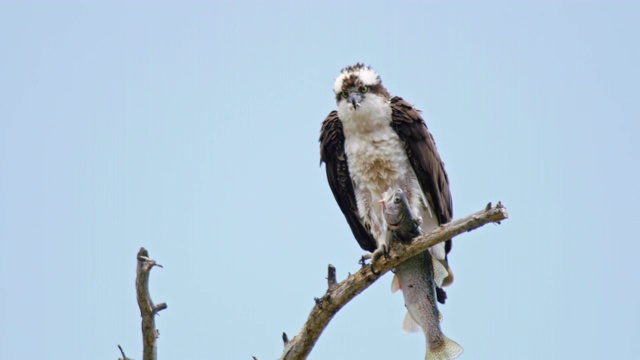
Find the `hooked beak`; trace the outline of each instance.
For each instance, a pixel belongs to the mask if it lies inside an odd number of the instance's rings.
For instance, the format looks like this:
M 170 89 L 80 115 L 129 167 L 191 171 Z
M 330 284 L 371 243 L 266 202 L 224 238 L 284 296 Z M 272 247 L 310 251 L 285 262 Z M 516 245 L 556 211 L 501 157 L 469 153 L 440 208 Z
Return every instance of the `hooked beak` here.
M 348 99 L 349 103 L 353 106 L 354 109 L 360 106 L 360 102 L 362 101 L 363 96 L 358 92 L 351 92 L 349 95 Z

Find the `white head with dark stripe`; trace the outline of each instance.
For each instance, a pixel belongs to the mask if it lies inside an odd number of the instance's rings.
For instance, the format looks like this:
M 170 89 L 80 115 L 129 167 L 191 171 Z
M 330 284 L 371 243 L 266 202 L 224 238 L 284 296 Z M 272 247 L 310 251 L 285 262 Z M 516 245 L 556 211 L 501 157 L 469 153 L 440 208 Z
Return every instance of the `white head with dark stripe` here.
M 389 94 L 383 85 L 379 76 L 372 68 L 360 63 L 344 68 L 336 79 L 334 85 L 334 91 L 339 109 L 345 107 L 352 112 L 359 109 L 367 102 L 375 97 L 386 100 L 390 97 Z

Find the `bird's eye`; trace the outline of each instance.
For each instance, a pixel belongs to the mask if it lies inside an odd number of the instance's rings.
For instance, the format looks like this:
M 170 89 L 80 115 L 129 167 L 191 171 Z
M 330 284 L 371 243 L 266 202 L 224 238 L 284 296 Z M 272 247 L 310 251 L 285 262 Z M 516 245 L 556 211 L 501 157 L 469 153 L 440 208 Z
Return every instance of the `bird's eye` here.
M 365 93 L 368 92 L 369 89 L 367 88 L 369 87 L 363 86 L 362 87 L 361 86 L 359 90 L 361 93 Z
M 401 198 L 397 197 L 394 199 L 394 203 L 398 204 L 399 203 L 401 202 Z
M 341 92 L 341 94 L 342 98 L 346 99 L 348 97 L 348 93 L 345 91 Z

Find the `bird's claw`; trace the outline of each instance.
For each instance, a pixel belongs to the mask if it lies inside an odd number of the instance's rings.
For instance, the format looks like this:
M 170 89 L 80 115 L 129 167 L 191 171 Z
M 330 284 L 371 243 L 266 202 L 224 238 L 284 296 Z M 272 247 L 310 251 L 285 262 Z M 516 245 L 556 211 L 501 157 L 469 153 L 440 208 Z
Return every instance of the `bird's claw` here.
M 373 274 L 377 276 L 380 275 L 380 272 L 376 272 L 374 266 L 373 262 L 371 263 L 370 264 L 370 269 Z
M 387 246 L 386 245 L 382 245 L 382 254 L 385 259 L 386 260 L 388 261 L 390 259 L 389 250 Z
M 374 252 L 371 256 L 371 260 L 372 262 L 377 261 L 380 257 L 384 257 L 385 261 L 390 259 L 389 249 L 386 244 L 383 244 L 376 250 Z
M 380 275 L 380 272 L 375 271 L 374 267 L 374 263 L 376 263 L 382 256 L 387 262 L 390 258 L 389 249 L 386 244 L 384 244 L 370 255 L 368 253 L 362 257 L 360 263 L 363 267 L 366 263 L 364 262 L 368 259 L 371 259 L 370 265 L 371 271 L 374 275 Z
M 372 262 L 377 260 L 381 257 L 382 257 L 386 260 L 390 260 L 389 249 L 386 244 L 383 244 L 372 254 L 371 259 L 372 257 Z

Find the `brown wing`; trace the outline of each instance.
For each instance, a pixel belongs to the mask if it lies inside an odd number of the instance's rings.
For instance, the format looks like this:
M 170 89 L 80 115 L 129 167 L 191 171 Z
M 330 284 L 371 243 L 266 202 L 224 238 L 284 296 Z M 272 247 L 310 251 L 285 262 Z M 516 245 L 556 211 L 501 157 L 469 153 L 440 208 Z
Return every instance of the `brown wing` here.
M 423 191 L 432 203 L 435 214 L 440 224 L 448 223 L 452 218 L 452 202 L 447 175 L 442 161 L 437 151 L 435 142 L 419 112 L 410 104 L 399 97 L 394 97 L 390 100 L 392 109 L 392 127 L 404 143 L 407 155 Z M 445 252 L 449 253 L 452 243 L 449 239 L 445 244 Z
M 373 252 L 376 248 L 376 243 L 369 231 L 363 224 L 358 213 L 356 199 L 352 181 L 349 172 L 347 161 L 347 157 L 344 150 L 344 143 L 345 139 L 341 122 L 336 111 L 332 111 L 323 122 L 320 137 L 320 148 L 321 162 L 325 163 L 328 182 L 335 198 L 349 225 L 355 237 L 362 249 Z

